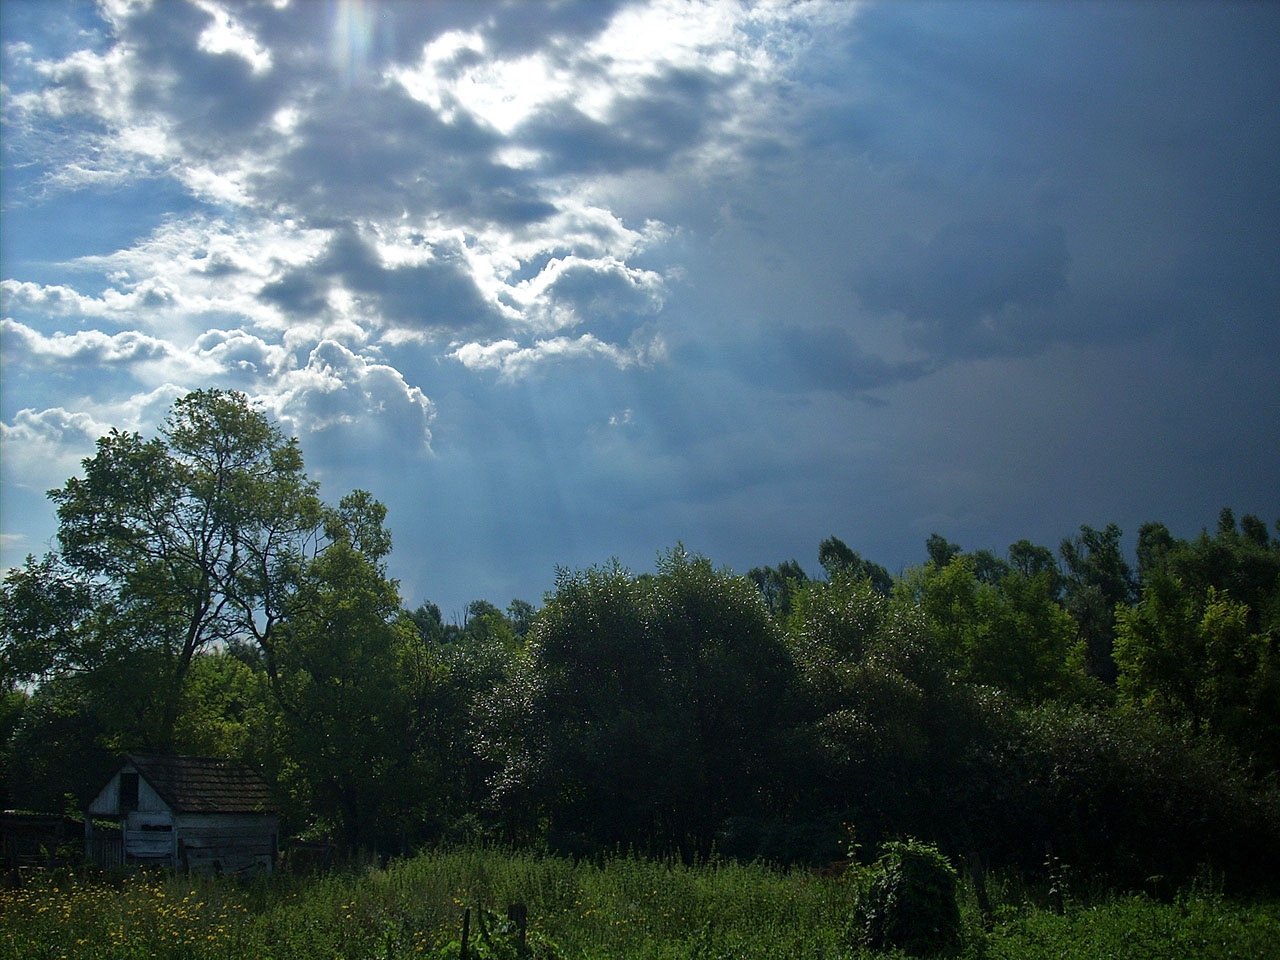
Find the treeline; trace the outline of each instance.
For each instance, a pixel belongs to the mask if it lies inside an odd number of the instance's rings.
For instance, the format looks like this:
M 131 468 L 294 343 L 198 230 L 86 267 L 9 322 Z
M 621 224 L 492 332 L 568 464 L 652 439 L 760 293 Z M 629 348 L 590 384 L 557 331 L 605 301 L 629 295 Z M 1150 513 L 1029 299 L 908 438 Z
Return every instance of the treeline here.
M 678 546 L 659 558 L 655 572 L 637 575 L 615 564 L 559 573 L 543 605 L 472 603 L 464 623 L 445 623 L 433 604 L 407 610 L 384 566 L 391 547 L 383 506 L 359 490 L 328 506 L 305 475 L 300 449 L 240 394 L 204 390 L 178 401 L 156 438 L 113 432 L 100 440 L 82 475 L 49 494 L 57 508 L 59 552 L 10 571 L 0 587 L 0 806 L 44 810 L 83 809 L 123 752 L 171 751 L 231 758 L 256 766 L 276 787 L 289 831 L 394 853 L 437 842 L 492 839 L 587 855 L 615 850 L 824 863 L 897 836 L 927 838 L 971 863 L 1036 873 L 1072 870 L 1122 884 L 1182 880 L 1207 864 L 1241 885 L 1271 882 L 1280 845 L 1280 542 L 1258 518 L 1223 511 L 1214 530 L 1183 541 L 1155 522 L 1138 531 L 1135 570 L 1126 559 L 1118 527 L 1085 528 L 1053 549 L 1019 540 L 1002 557 L 930 537 L 922 564 L 895 577 L 833 537 L 818 545 L 819 577 L 792 560 L 737 576 Z

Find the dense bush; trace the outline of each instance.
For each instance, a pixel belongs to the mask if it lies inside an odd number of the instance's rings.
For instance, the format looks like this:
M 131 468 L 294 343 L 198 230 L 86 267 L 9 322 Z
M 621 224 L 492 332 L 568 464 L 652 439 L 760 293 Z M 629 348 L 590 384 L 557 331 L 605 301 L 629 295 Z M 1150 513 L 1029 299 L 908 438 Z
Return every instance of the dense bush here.
M 1239 885 L 1274 882 L 1273 866 L 1280 853 L 1280 795 L 1251 781 L 1226 752 L 1137 714 L 1052 703 L 1014 712 L 992 704 L 989 733 L 975 745 L 962 803 L 971 840 L 996 862 L 1036 873 L 1048 853 L 1077 870 L 1125 886 L 1142 886 L 1155 876 L 1175 884 L 1189 880 L 1203 865 L 1221 871 Z
M 859 893 L 855 909 L 856 937 L 862 944 L 877 950 L 901 949 L 913 955 L 924 956 L 954 951 L 960 944 L 961 919 L 957 899 L 957 874 L 948 861 L 934 846 L 913 840 L 887 843 Z

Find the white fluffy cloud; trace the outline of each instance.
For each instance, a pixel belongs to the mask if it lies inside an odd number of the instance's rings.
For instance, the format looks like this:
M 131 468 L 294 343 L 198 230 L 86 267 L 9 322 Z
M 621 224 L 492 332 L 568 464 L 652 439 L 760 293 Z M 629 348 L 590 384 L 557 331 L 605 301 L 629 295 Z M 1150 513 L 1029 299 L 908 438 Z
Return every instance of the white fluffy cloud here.
M 107 432 L 107 428 L 86 413 L 68 411 L 62 408 L 53 408 L 40 411 L 25 409 L 18 411 L 11 424 L 0 424 L 0 433 L 6 442 L 23 441 L 61 445 L 66 444 L 81 445 L 92 444 L 97 438 Z
M 0 342 L 10 362 L 29 364 L 67 364 L 85 366 L 128 364 L 166 359 L 174 352 L 171 344 L 135 331 L 109 335 L 95 330 L 78 332 L 70 335 L 59 332 L 47 337 L 18 322 L 6 318 L 0 321 Z
M 495 371 L 505 381 L 519 380 L 551 365 L 570 361 L 605 360 L 621 370 L 662 360 L 666 348 L 659 338 L 624 347 L 602 341 L 588 333 L 575 338 L 560 336 L 534 342 L 532 346 L 522 347 L 514 340 L 506 339 L 487 344 L 467 343 L 457 348 L 448 355 L 469 369 L 479 371 Z
M 409 385 L 399 371 L 388 365 L 360 356 L 334 340 L 324 340 L 312 350 L 305 365 L 284 375 L 275 391 L 260 398 L 282 419 L 301 432 L 315 433 L 334 430 L 362 447 L 379 440 L 400 445 L 408 452 L 429 450 L 431 438 L 430 424 L 435 415 L 435 404 L 417 387 Z
M 272 344 L 243 330 L 224 330 L 212 329 L 199 336 L 194 345 L 194 353 L 197 360 L 213 364 L 216 370 L 225 376 L 243 381 L 246 385 L 269 384 L 277 381 L 290 367 L 293 355 L 282 345 Z
M 111 41 L 58 58 L 26 52 L 6 110 L 11 124 L 26 134 L 67 119 L 68 139 L 45 162 L 66 187 L 111 173 L 126 179 L 142 170 L 173 179 L 199 201 L 236 210 L 233 221 L 201 214 L 172 218 L 129 248 L 77 261 L 78 268 L 103 270 L 109 282 L 100 294 L 15 280 L 8 296 L 30 309 L 76 316 L 122 318 L 153 329 L 177 316 L 281 332 L 316 343 L 357 328 L 391 342 L 542 336 L 575 329 L 582 345 L 625 338 L 619 324 L 662 311 L 665 279 L 631 259 L 671 234 L 661 222 L 626 223 L 598 199 L 615 171 L 730 154 L 791 55 L 776 25 L 803 32 L 835 14 L 827 6 L 655 1 L 564 16 L 536 6 L 497 20 L 475 9 L 427 11 L 393 3 L 378 13 L 355 3 L 285 11 L 200 0 L 189 5 L 106 4 Z M 343 262 L 337 251 L 346 236 L 371 251 L 363 263 Z M 583 355 L 619 363 L 620 348 L 575 348 Z
M 61 485 L 65 478 L 78 470 L 80 460 L 92 453 L 96 439 L 108 432 L 109 426 L 84 411 L 55 407 L 42 410 L 27 408 L 17 411 L 10 423 L 0 422 L 0 456 L 4 458 L 7 475 L 20 478 L 18 486 L 30 494 L 41 494 L 46 490 Z

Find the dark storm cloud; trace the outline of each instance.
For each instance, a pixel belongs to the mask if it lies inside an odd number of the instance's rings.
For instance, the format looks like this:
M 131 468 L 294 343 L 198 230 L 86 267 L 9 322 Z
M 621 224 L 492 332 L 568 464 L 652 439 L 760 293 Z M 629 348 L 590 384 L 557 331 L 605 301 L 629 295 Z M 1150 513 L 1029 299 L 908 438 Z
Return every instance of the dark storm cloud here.
M 555 1 L 506 4 L 497 16 L 493 5 L 469 0 L 379 0 L 375 3 L 353 4 L 345 11 L 335 2 L 296 2 L 281 10 L 264 3 L 236 10 L 262 41 L 272 46 L 295 47 L 302 41 L 325 47 L 330 51 L 343 39 L 333 35 L 346 17 L 347 25 L 366 34 L 361 39 L 374 66 L 411 63 L 421 55 L 423 46 L 447 31 L 476 31 L 484 36 L 494 54 L 519 55 L 552 43 L 579 44 L 602 32 L 625 0 L 593 0 L 589 3 Z
M 869 310 L 904 315 L 916 323 L 915 339 L 941 357 L 1039 351 L 1050 343 L 1143 336 L 1156 329 L 1200 326 L 1208 316 L 1230 314 L 1262 335 L 1280 306 L 1280 178 L 1274 176 L 1280 141 L 1274 110 L 1280 67 L 1268 50 L 1280 31 L 1280 7 L 1264 4 L 1057 4 L 1051 5 L 890 4 L 868 8 L 848 49 L 862 96 L 834 99 L 804 119 L 808 145 L 817 154 L 846 154 L 887 175 L 914 239 L 887 223 L 876 224 L 877 250 L 851 263 L 850 282 Z
M 256 195 L 309 217 L 311 221 L 322 225 L 326 218 L 397 216 L 406 209 L 415 213 L 466 206 L 472 191 L 469 171 L 486 164 L 488 154 L 499 144 L 496 137 L 467 117 L 449 125 L 427 106 L 412 99 L 396 86 L 351 94 L 357 102 L 314 105 L 295 132 L 296 143 L 274 168 L 255 175 L 250 182 Z
M 212 140 L 225 150 L 227 137 L 242 137 L 254 130 L 277 109 L 289 87 L 266 71 L 255 74 L 249 62 L 231 52 L 213 53 L 200 48 L 199 37 L 215 20 L 209 13 L 185 3 L 161 3 L 134 8 L 122 22 L 118 33 L 119 41 L 128 44 L 139 62 L 131 97 L 135 109 L 161 112 L 174 120 L 187 145 L 199 148 L 209 147 Z
M 756 367 L 762 380 L 785 390 L 798 391 L 817 390 L 830 391 L 849 396 L 865 396 L 866 391 L 921 377 L 933 368 L 927 361 L 889 361 L 862 349 L 848 330 L 836 325 L 817 329 L 798 328 L 777 330 L 759 344 L 764 348 L 757 358 L 764 361 Z
M 934 360 L 888 360 L 860 346 L 854 330 L 837 324 L 809 326 L 780 322 L 761 324 L 728 344 L 686 339 L 676 351 L 677 361 L 692 368 L 730 376 L 752 387 L 794 395 L 828 393 L 874 403 L 869 391 L 924 377 L 936 367 Z
M 328 283 L 326 278 L 317 271 L 304 267 L 287 269 L 278 279 L 264 285 L 258 292 L 258 297 L 265 302 L 276 306 L 293 316 L 315 316 L 321 314 L 327 306 Z
M 271 122 L 283 108 L 298 111 L 299 123 L 289 136 L 292 146 L 268 166 L 257 163 L 247 185 L 262 204 L 324 226 L 344 219 L 421 214 L 444 215 L 471 222 L 520 227 L 554 215 L 557 206 L 531 174 L 496 162 L 492 153 L 506 141 L 463 110 L 446 118 L 380 77 L 391 64 L 410 64 L 442 29 L 483 27 L 493 19 L 479 4 L 440 5 L 408 3 L 369 7 L 378 14 L 367 23 L 348 25 L 358 37 L 367 72 L 358 82 L 342 83 L 332 73 L 343 40 L 333 4 L 302 4 L 283 13 L 263 7 L 230 7 L 257 41 L 267 66 L 258 69 L 238 52 L 202 50 L 201 35 L 218 21 L 212 14 L 191 4 L 174 2 L 130 9 L 117 24 L 118 43 L 130 53 L 127 91 L 133 110 L 167 119 L 188 159 L 225 157 L 232 150 L 255 150 L 282 140 Z M 89 102 L 96 79 L 70 63 L 60 70 L 57 85 L 65 96 Z M 564 17 L 528 15 L 524 44 L 544 41 L 541 29 L 563 33 Z M 603 23 L 596 10 L 575 29 L 588 34 Z
M 673 67 L 645 80 L 640 93 L 619 98 L 608 117 L 599 120 L 586 114 L 573 103 L 565 100 L 544 109 L 514 132 L 516 141 L 543 151 L 547 155 L 539 166 L 544 174 L 623 173 L 636 168 L 663 169 L 681 153 L 706 142 L 708 132 L 724 114 L 726 107 L 719 97 L 731 87 L 731 78 L 710 72 Z
M 887 243 L 879 255 L 857 264 L 855 288 L 864 305 L 879 313 L 900 312 L 916 324 L 916 340 L 948 354 L 987 353 L 1038 349 L 1050 336 L 1061 333 L 1052 309 L 1066 291 L 1068 259 L 1064 230 L 1054 225 L 1025 226 L 986 218 L 948 224 L 924 243 L 905 240 Z
M 227 4 L 234 29 L 209 49 L 217 7 L 172 2 L 67 8 L 95 37 L 42 26 L 32 4 L 0 2 L 5 28 L 5 160 L 6 364 L 4 491 L 60 483 L 104 423 L 154 424 L 172 398 L 168 384 L 232 383 L 254 392 L 299 437 L 326 491 L 368 487 L 388 503 L 399 547 L 391 561 L 409 600 L 536 599 L 558 564 L 592 564 L 614 554 L 640 567 L 678 539 L 740 569 L 796 555 L 809 568 L 821 539 L 834 533 L 890 569 L 923 560 L 923 540 L 934 530 L 973 549 L 1067 536 L 1081 524 L 1164 522 L 1190 535 L 1225 503 L 1265 512 L 1276 474 L 1280 283 L 1280 4 L 924 1 L 871 4 L 317 2 Z M 63 410 L 81 398 L 93 420 L 56 447 L 67 466 L 46 478 Z M 140 335 L 120 329 L 148 299 L 164 306 Z M 48 512 L 46 503 L 5 501 L 7 522 Z M 214 243 L 201 217 L 226 222 Z M 161 235 L 186 223 L 181 245 Z
M 386 324 L 424 331 L 479 336 L 502 330 L 502 318 L 477 287 L 461 250 L 455 242 L 443 241 L 429 246 L 430 259 L 424 263 L 388 267 L 374 248 L 346 227 L 337 233 L 320 255 L 307 264 L 287 269 L 279 278 L 263 286 L 257 296 L 297 317 L 314 317 L 326 310 L 329 291 L 338 285 L 371 305 Z
M 456 242 L 442 242 L 431 246 L 431 260 L 424 264 L 386 267 L 373 249 L 352 233 L 344 232 L 334 239 L 316 268 L 323 272 L 330 272 L 340 278 L 350 291 L 374 298 L 384 318 L 420 328 L 439 328 L 454 331 L 494 332 L 499 322 L 492 306 L 479 291 Z
M 396 217 L 402 214 L 444 216 L 459 222 L 517 227 L 540 221 L 555 213 L 556 206 L 530 174 L 495 161 L 492 156 L 505 140 L 466 113 L 445 122 L 437 112 L 408 96 L 400 87 L 389 87 L 350 94 L 359 101 L 314 103 L 294 134 L 296 143 L 273 168 L 253 175 L 250 189 L 267 204 L 277 204 L 319 226 L 357 217 Z
M 662 293 L 659 279 L 653 275 L 629 273 L 622 264 L 615 262 L 576 261 L 563 268 L 546 288 L 544 295 L 552 304 L 567 308 L 593 333 L 606 339 L 626 338 L 636 325 L 662 308 Z

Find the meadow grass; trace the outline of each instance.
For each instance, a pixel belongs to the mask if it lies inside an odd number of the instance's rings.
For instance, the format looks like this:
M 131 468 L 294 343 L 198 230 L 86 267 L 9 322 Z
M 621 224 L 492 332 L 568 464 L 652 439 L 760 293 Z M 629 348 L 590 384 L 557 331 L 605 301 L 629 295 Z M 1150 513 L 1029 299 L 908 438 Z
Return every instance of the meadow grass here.
M 579 960 L 634 958 L 641 960 L 787 960 L 883 956 L 856 947 L 851 922 L 856 876 L 830 879 L 753 864 L 718 862 L 690 865 L 619 856 L 597 864 L 490 848 L 431 852 L 378 869 L 307 878 L 278 876 L 248 881 L 154 873 L 107 876 L 42 875 L 0 893 L 0 960 L 119 958 L 262 960 L 364 960 L 456 956 L 464 908 L 471 907 L 478 926 L 482 907 L 504 912 L 510 902 L 528 906 L 530 939 L 540 956 Z M 966 958 L 1272 958 L 1280 947 L 1280 903 L 1238 903 L 1201 888 L 1161 903 L 1142 896 L 1108 896 L 1070 905 L 1061 916 L 1036 906 L 1026 891 L 1003 890 L 993 929 L 984 933 L 970 894 L 963 898 Z

